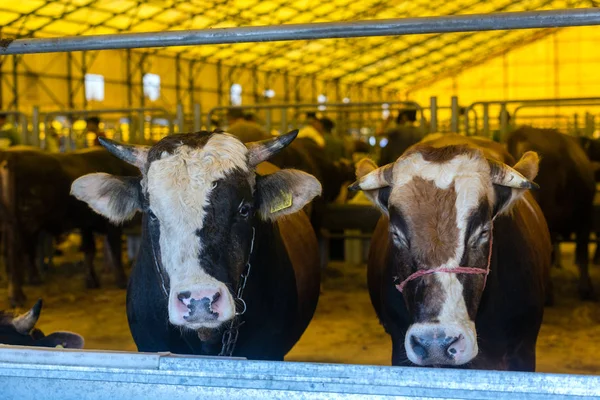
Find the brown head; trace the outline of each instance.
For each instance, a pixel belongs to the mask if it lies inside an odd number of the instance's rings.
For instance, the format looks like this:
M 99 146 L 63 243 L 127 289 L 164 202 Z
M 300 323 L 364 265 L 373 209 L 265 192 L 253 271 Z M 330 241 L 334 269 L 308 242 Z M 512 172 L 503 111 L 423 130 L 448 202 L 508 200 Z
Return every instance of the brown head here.
M 458 267 L 487 269 L 493 218 L 499 214 L 508 212 L 517 200 L 529 189 L 537 187 L 532 181 L 537 173 L 538 156 L 534 152 L 526 153 L 513 169 L 505 164 L 486 158 L 482 150 L 464 145 L 434 147 L 429 142 L 414 146 L 395 162 L 379 168 L 370 160 L 362 160 L 357 167 L 358 181 L 350 187 L 362 190 L 389 218 L 390 259 L 392 263 L 392 273 L 400 283 L 413 274 L 435 269 L 447 271 L 423 275 L 407 282 L 402 293 L 412 321 L 405 338 L 405 348 L 409 359 L 417 365 L 459 365 L 471 361 L 478 353 L 475 319 L 484 287 L 485 273 L 468 274 L 451 272 Z

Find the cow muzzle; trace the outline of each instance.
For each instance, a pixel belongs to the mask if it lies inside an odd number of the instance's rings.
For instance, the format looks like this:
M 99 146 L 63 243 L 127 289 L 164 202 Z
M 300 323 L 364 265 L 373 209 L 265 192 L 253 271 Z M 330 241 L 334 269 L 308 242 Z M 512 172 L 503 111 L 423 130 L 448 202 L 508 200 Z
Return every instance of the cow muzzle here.
M 407 332 L 405 338 L 405 348 L 407 356 L 411 362 L 417 365 L 426 366 L 450 366 L 461 365 L 467 363 L 476 357 L 478 353 L 478 348 L 475 329 L 472 323 L 466 325 L 429 323 L 418 323 L 411 326 Z
M 185 326 L 192 329 L 209 328 L 217 328 L 223 323 L 231 319 L 235 316 L 235 303 L 231 295 L 225 285 L 214 286 L 198 286 L 182 290 L 172 290 L 169 303 L 169 319 L 172 324 L 180 326 Z

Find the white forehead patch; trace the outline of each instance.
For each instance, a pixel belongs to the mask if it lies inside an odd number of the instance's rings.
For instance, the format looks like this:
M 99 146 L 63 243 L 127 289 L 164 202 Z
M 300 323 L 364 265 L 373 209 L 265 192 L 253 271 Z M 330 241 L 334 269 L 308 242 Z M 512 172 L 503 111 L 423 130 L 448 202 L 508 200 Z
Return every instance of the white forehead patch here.
M 246 146 L 234 137 L 226 134 L 214 134 L 203 148 L 195 148 L 183 145 L 176 149 L 174 153 L 163 155 L 161 159 L 151 162 L 147 175 L 147 184 L 150 207 L 160 222 L 160 245 L 163 264 L 170 277 L 172 289 L 179 281 L 186 280 L 189 284 L 200 283 L 211 279 L 198 264 L 198 256 L 201 249 L 200 238 L 194 233 L 203 228 L 205 211 L 214 183 L 236 169 L 248 171 Z

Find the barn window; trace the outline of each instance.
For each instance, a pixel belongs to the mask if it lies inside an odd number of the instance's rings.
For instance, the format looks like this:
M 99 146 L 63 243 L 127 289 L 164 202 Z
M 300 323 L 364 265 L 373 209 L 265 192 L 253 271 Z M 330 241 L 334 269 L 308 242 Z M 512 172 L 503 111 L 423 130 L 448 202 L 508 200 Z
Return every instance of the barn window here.
M 238 106 L 242 105 L 242 87 L 241 85 L 237 83 L 233 83 L 230 88 L 230 104 L 233 106 Z
M 382 105 L 382 119 L 386 120 L 389 116 L 390 115 L 389 104 L 385 103 L 383 104 Z
M 327 101 L 327 96 L 323 94 L 319 94 L 317 97 L 318 104 L 319 103 L 326 103 Z M 326 110 L 326 106 L 324 105 L 319 105 L 318 108 L 319 111 L 324 111 Z
M 91 101 L 104 101 L 104 76 L 97 74 L 85 74 L 84 80 L 85 92 L 86 100 Z
M 148 99 L 152 101 L 156 101 L 160 96 L 160 76 L 156 74 L 146 73 L 143 77 L 143 88 L 144 96 L 148 98 Z

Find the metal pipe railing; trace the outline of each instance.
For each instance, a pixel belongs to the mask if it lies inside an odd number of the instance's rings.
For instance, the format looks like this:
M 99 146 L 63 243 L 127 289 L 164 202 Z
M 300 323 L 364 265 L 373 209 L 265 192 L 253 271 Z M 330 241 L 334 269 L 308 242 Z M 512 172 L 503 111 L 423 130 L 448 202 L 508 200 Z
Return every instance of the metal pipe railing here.
M 29 144 L 28 135 L 28 129 L 27 118 L 25 114 L 19 111 L 9 110 L 0 112 L 0 114 L 4 115 L 7 117 L 12 117 L 14 123 L 19 127 L 20 135 L 20 140 L 22 144 Z
M 165 109 L 161 107 L 152 107 L 148 108 L 122 108 L 106 109 L 84 110 L 67 110 L 55 111 L 44 113 L 44 129 L 47 134 L 52 119 L 58 116 L 81 116 L 85 117 L 91 114 L 112 114 L 121 113 L 125 114 L 138 113 L 138 128 L 140 136 L 139 140 L 143 141 L 144 137 L 145 122 L 144 117 L 146 113 L 157 113 L 165 117 L 168 123 L 168 128 L 170 133 L 173 133 L 173 116 Z M 67 150 L 72 150 L 73 144 L 72 131 L 70 128 L 68 141 L 66 147 Z M 41 147 L 46 149 L 46 139 Z
M 225 111 L 233 108 L 245 110 L 267 110 L 267 124 L 270 128 L 270 110 L 280 109 L 286 111 L 290 108 L 297 111 L 304 109 L 316 109 L 319 107 L 326 107 L 327 111 L 340 112 L 355 112 L 357 108 L 364 107 L 379 107 L 385 104 L 391 106 L 400 105 L 416 109 L 420 114 L 422 122 L 424 118 L 423 108 L 418 103 L 411 101 L 383 101 L 379 102 L 366 102 L 344 103 L 291 103 L 269 104 L 263 104 L 239 106 L 221 106 L 212 108 L 207 114 L 206 119 L 207 126 L 210 126 L 213 115 L 219 111 Z M 373 109 L 372 112 L 381 111 L 381 109 Z
M 109 35 L 72 36 L 56 38 L 28 38 L 12 40 L 4 38 L 0 46 L 0 55 L 38 53 L 84 51 L 88 50 L 123 49 L 216 44 L 305 40 L 333 38 L 350 38 L 376 36 L 387 36 L 440 33 L 563 27 L 570 26 L 600 25 L 600 10 L 596 8 L 578 8 L 580 9 L 552 10 L 425 17 L 342 22 L 335 22 L 228 28 L 116 34 Z
M 534 103 L 524 104 L 516 107 L 513 113 L 513 118 L 517 119 L 516 118 L 520 110 L 527 108 L 532 108 L 549 107 L 553 106 L 558 107 L 568 107 L 591 106 L 600 106 L 600 97 L 596 98 L 584 98 L 580 99 L 572 98 L 562 102 L 554 103 L 549 99 L 547 100 Z
M 457 96 L 452 96 L 451 99 L 451 132 L 454 133 L 458 133 L 459 115 L 459 107 L 458 100 Z
M 193 105 L 194 117 L 194 124 L 193 129 L 194 127 L 194 132 L 199 132 L 202 128 L 202 121 L 201 108 L 200 104 L 196 103 Z
M 488 108 L 488 127 L 489 125 L 489 106 L 495 105 L 501 107 L 500 118 L 500 130 L 503 135 L 508 128 L 508 121 L 507 106 L 513 104 L 520 104 L 515 109 L 513 120 L 516 116 L 516 114 L 521 108 L 530 107 L 559 106 L 572 106 L 583 105 L 587 103 L 591 103 L 600 105 L 600 97 L 583 97 L 581 98 L 557 98 L 535 99 L 494 100 L 474 102 L 465 109 L 465 133 L 467 136 L 470 132 L 470 127 L 468 119 L 468 115 L 472 112 L 476 114 L 475 107 L 480 106 L 484 107 L 484 126 L 485 124 L 485 108 Z M 490 132 L 485 132 L 485 126 L 484 131 L 488 136 Z M 475 126 L 477 129 L 477 122 Z
M 433 96 L 430 99 L 430 132 L 433 133 L 437 132 L 438 122 L 438 112 L 437 97 Z

